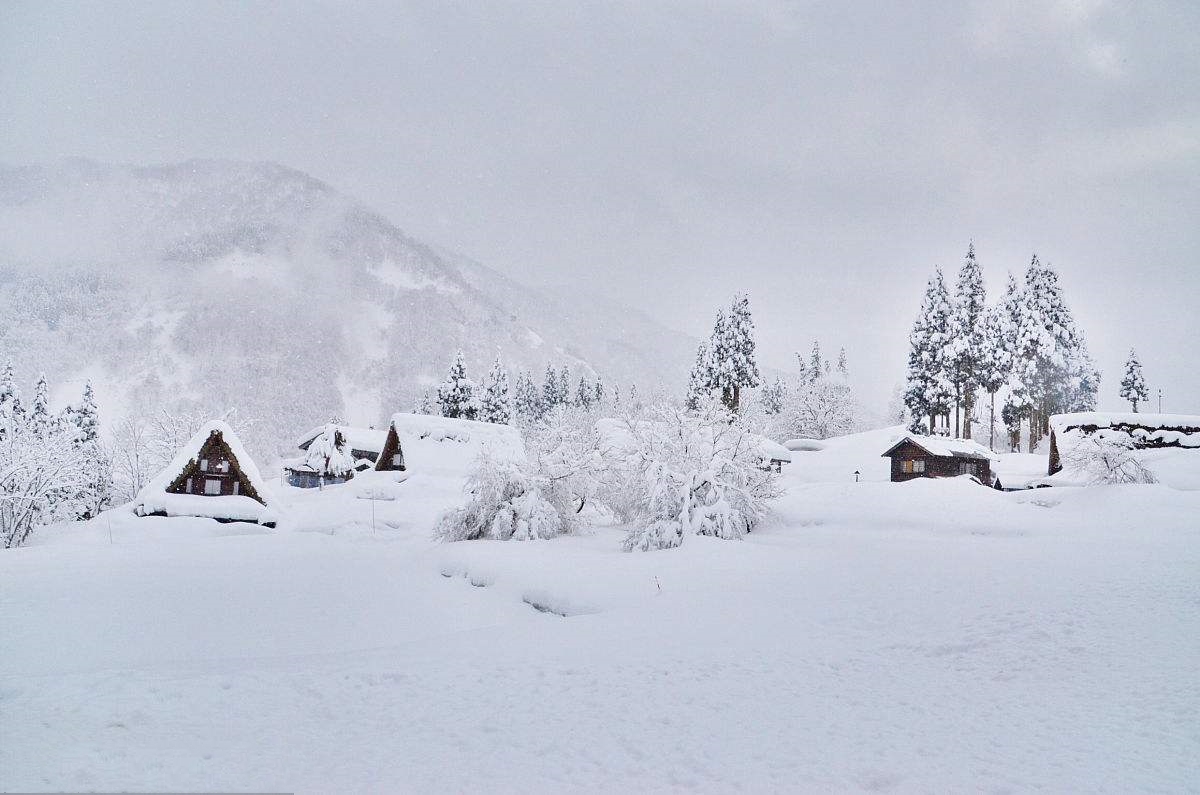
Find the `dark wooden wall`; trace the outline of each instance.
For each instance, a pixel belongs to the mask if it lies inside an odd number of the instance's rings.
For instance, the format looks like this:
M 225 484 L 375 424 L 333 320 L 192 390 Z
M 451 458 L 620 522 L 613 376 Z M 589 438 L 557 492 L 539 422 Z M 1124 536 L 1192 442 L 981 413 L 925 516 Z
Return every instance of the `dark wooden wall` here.
M 974 464 L 974 471 L 969 473 L 977 476 L 984 485 L 991 485 L 990 463 L 985 459 L 971 459 L 960 457 L 932 456 L 922 449 L 912 444 L 905 444 L 891 453 L 891 482 L 902 482 L 921 477 L 953 477 L 962 474 L 960 464 Z M 907 460 L 920 460 L 925 462 L 925 472 L 903 472 L 903 462 Z

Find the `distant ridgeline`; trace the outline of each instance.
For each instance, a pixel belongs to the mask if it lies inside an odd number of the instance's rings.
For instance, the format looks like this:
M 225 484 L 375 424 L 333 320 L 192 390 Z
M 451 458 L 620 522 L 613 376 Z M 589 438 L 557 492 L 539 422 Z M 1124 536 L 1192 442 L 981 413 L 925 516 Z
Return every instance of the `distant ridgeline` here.
M 1051 439 L 1048 474 L 1053 475 L 1062 469 L 1058 439 L 1068 433 L 1073 432 L 1084 435 L 1099 434 L 1103 437 L 1127 438 L 1136 449 L 1165 448 L 1195 448 L 1200 450 L 1200 415 L 1156 414 L 1093 412 L 1081 412 L 1055 415 L 1050 418 Z

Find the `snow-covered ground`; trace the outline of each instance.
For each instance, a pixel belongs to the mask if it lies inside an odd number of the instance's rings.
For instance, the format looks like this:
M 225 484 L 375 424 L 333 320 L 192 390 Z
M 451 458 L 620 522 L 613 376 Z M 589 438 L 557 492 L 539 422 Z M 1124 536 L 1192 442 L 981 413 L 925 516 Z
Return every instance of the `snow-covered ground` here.
M 385 501 L 360 500 L 354 483 L 318 491 L 278 489 L 290 516 L 275 530 L 195 519 L 137 518 L 126 510 L 42 534 L 33 546 L 0 553 L 0 790 L 195 790 L 331 792 L 796 791 L 1193 791 L 1200 786 L 1200 492 L 1161 485 L 997 492 L 960 480 L 887 484 L 887 430 L 828 441 L 824 450 L 794 453 L 773 518 L 741 542 L 689 537 L 679 550 L 622 554 L 619 527 L 546 542 L 433 543 L 428 536 L 436 515 L 459 499 L 457 480 L 414 473 Z

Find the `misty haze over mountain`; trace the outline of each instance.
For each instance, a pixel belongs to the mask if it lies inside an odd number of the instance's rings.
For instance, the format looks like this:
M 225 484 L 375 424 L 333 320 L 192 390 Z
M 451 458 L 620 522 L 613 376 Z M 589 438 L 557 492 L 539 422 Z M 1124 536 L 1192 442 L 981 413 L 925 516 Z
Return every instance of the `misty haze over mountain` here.
M 708 333 L 714 311 L 739 289 L 751 292 L 764 363 L 785 368 L 818 337 L 828 349 L 846 346 L 858 395 L 878 408 L 904 376 L 908 332 L 932 267 L 956 268 L 972 239 L 993 298 L 1009 271 L 1022 272 L 1034 252 L 1055 268 L 1102 373 L 1100 406 L 1121 407 L 1116 388 L 1125 356 L 1134 346 L 1167 410 L 1188 411 L 1200 403 L 1200 373 L 1194 364 L 1200 201 L 1199 5 L 1183 2 L 1129 5 L 1088 0 L 1012 5 L 990 3 L 821 5 L 768 1 L 751 3 L 360 3 L 345 5 L 6 4 L 0 12 L 0 158 L 10 165 L 57 163 L 63 156 L 142 165 L 202 157 L 278 162 L 316 177 L 370 207 L 419 240 L 460 252 L 525 284 L 571 285 L 574 295 L 611 295 L 696 338 Z
M 0 336 L 22 379 L 31 383 L 43 370 L 65 400 L 74 400 L 84 378 L 92 378 L 111 416 L 165 406 L 221 411 L 232 408 L 255 423 L 254 438 L 262 448 L 287 443 L 296 432 L 333 417 L 377 425 L 394 410 L 411 408 L 424 389 L 440 381 L 456 347 L 464 347 L 472 370 L 480 379 L 499 348 L 510 368 L 530 367 L 537 379 L 547 364 L 619 383 L 681 390 L 694 343 L 639 312 L 592 297 L 529 288 L 466 258 L 440 253 L 408 237 L 388 220 L 308 175 L 278 165 L 206 161 L 147 167 L 114 166 L 74 159 L 57 167 L 0 168 L 0 310 L 7 319 Z

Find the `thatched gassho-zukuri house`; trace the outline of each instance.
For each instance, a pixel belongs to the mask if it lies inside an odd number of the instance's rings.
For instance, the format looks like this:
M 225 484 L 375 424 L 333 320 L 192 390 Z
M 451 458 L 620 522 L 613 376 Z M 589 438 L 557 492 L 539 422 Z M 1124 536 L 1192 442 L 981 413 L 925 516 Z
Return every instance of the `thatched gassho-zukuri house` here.
M 226 522 L 251 522 L 274 528 L 278 517 L 274 498 L 254 463 L 236 435 L 226 423 L 215 419 L 205 424 L 184 446 L 169 465 L 139 492 L 134 502 L 135 512 L 141 516 L 192 516 Z
M 387 436 L 387 431 L 374 428 L 364 428 L 338 424 L 331 425 L 341 433 L 350 449 L 350 453 L 356 462 L 365 461 L 369 462 L 372 466 L 376 463 L 383 449 Z M 314 428 L 300 438 L 297 447 L 306 454 L 314 441 L 328 432 L 330 424 Z
M 891 482 L 902 482 L 918 478 L 956 477 L 962 475 L 974 476 L 985 485 L 992 484 L 991 463 L 993 455 L 988 449 L 971 440 L 967 440 L 911 435 L 900 437 L 882 456 L 891 458 Z
M 1081 412 L 1050 416 L 1050 447 L 1047 475 L 1053 475 L 1062 470 L 1060 446 L 1068 435 L 1089 436 L 1095 434 L 1127 438 L 1135 449 L 1184 448 L 1200 449 L 1200 415 L 1190 415 L 1119 412 Z
M 351 479 L 358 473 L 374 468 L 386 434 L 380 431 L 347 428 L 332 424 L 323 426 L 316 434 L 310 433 L 298 445 L 305 455 L 299 458 L 285 461 L 283 465 L 284 471 L 290 485 L 300 488 L 314 488 L 343 483 Z
M 409 469 L 457 474 L 470 473 L 481 452 L 505 460 L 524 460 L 525 451 L 519 430 L 513 426 L 429 415 L 399 413 L 392 416 L 384 446 L 375 467 L 377 471 L 405 471 Z

